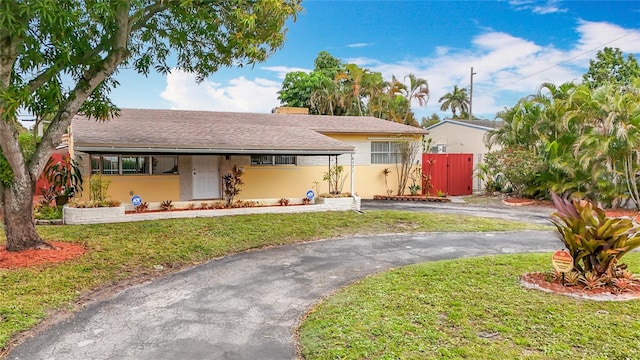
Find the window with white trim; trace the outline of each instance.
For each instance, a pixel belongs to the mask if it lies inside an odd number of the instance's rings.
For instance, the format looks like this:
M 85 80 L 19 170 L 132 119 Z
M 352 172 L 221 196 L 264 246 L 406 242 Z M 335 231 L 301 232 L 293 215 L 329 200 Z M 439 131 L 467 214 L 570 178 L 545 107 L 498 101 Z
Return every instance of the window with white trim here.
M 371 164 L 390 164 L 399 163 L 401 159 L 401 155 L 397 143 L 393 141 L 371 141 Z
M 92 174 L 117 175 L 155 175 L 178 174 L 178 156 L 161 156 L 127 155 L 99 155 L 93 154 L 90 158 Z
M 251 165 L 257 166 L 264 165 L 296 165 L 297 161 L 295 155 L 251 155 Z

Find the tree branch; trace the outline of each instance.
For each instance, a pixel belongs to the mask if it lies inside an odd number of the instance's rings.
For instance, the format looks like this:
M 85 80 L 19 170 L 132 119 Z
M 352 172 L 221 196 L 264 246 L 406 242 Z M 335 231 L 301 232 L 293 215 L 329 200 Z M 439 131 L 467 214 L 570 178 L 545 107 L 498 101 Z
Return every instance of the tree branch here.
M 129 34 L 140 29 L 147 24 L 150 19 L 155 15 L 169 8 L 169 1 L 159 1 L 149 6 L 139 10 L 129 18 Z
M 104 59 L 87 70 L 78 81 L 74 89 L 70 92 L 66 101 L 55 116 L 48 128 L 34 154 L 28 171 L 36 176 L 42 172 L 48 160 L 48 156 L 57 145 L 57 141 L 70 125 L 72 119 L 78 112 L 85 101 L 100 84 L 111 75 L 122 61 L 129 56 L 127 46 L 130 33 L 129 32 L 128 15 L 131 3 L 125 1 L 118 7 L 115 17 L 117 24 L 115 31 L 109 42 L 111 46 L 111 50 Z

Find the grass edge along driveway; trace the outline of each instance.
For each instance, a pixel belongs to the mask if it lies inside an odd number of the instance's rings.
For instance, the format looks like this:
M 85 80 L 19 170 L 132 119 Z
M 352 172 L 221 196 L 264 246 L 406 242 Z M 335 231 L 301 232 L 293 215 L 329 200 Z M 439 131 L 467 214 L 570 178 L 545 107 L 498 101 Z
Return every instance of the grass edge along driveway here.
M 515 254 L 438 261 L 413 265 L 370 276 L 346 287 L 322 301 L 309 311 L 297 330 L 301 353 L 306 360 L 323 359 L 594 359 L 640 359 L 640 354 L 640 300 L 605 302 L 578 299 L 523 288 L 518 280 L 521 273 L 551 269 L 551 254 Z M 634 252 L 626 255 L 623 259 L 633 273 L 640 271 L 640 252 Z
M 73 311 L 75 303 L 90 292 L 142 276 L 158 276 L 215 258 L 247 250 L 313 240 L 360 234 L 441 231 L 447 232 L 530 230 L 551 229 L 543 226 L 493 219 L 396 211 L 372 211 L 365 214 L 346 212 L 246 215 L 215 218 L 181 219 L 111 224 L 68 226 L 39 226 L 38 231 L 47 240 L 84 244 L 89 251 L 80 258 L 62 263 L 39 266 L 25 269 L 0 269 L 0 348 L 5 352 L 16 334 L 31 329 L 55 311 Z M 4 243 L 4 233 L 1 234 L 0 243 Z

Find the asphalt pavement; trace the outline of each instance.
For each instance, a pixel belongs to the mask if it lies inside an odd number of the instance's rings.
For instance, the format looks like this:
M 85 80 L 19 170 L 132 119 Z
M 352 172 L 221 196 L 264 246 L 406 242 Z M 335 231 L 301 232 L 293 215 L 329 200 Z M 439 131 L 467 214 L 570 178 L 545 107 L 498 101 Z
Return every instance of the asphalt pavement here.
M 539 231 L 486 233 L 430 233 L 357 236 L 283 246 L 242 253 L 214 260 L 123 291 L 108 299 L 89 305 L 69 319 L 54 325 L 22 343 L 9 354 L 8 359 L 84 360 L 90 359 L 292 359 L 296 357 L 294 331 L 304 313 L 320 300 L 338 289 L 367 275 L 414 263 L 483 255 L 553 251 L 563 246 L 551 232 Z M 365 212 L 378 208 L 397 208 L 416 211 L 492 215 L 495 209 L 455 204 L 424 205 L 404 203 L 364 202 L 362 208 Z M 543 223 L 545 210 L 525 210 L 510 208 L 498 217 Z

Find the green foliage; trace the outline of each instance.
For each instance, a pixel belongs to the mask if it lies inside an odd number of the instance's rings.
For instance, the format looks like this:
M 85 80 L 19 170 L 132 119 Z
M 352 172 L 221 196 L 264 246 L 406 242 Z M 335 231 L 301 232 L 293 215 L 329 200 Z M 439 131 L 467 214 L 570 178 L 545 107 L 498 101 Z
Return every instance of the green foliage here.
M 344 167 L 337 164 L 337 158 L 335 164 L 330 166 L 329 170 L 323 174 L 323 181 L 327 182 L 329 186 L 329 194 L 333 195 L 337 195 L 342 193 L 343 187 L 347 177 L 347 175 L 344 171 Z
M 18 136 L 18 140 L 22 154 L 26 161 L 28 162 L 31 158 L 36 148 L 36 142 L 34 138 L 30 133 L 26 132 L 21 132 Z M 7 161 L 7 159 L 3 156 L 1 148 L 0 151 L 0 183 L 4 186 L 10 186 L 13 182 L 13 172 L 10 165 Z
M 243 169 L 234 164 L 222 178 L 223 182 L 223 189 L 225 198 L 226 206 L 230 207 L 233 202 L 234 198 L 241 192 L 241 186 L 244 184 L 241 178 L 243 174 Z
M 503 175 L 505 179 L 511 186 L 512 190 L 517 197 L 522 197 L 525 192 L 533 187 L 536 183 L 536 179 L 544 169 L 544 163 L 542 158 L 535 155 L 532 151 L 519 147 L 509 147 L 496 151 L 485 154 L 485 163 L 489 170 L 487 174 L 495 174 L 494 183 L 488 185 L 495 187 L 496 176 L 499 174 Z
M 319 73 L 330 79 L 334 79 L 344 68 L 344 64 L 341 60 L 334 57 L 327 51 L 321 51 L 318 55 L 314 61 L 314 72 Z
M 420 126 L 423 128 L 426 128 L 432 125 L 434 125 L 441 121 L 439 114 L 433 113 L 432 114 L 429 118 L 423 117 L 421 120 Z
M 393 76 L 390 82 L 384 81 L 380 72 L 373 72 L 352 63 L 346 65 L 325 51 L 321 51 L 315 61 L 315 70 L 309 73 L 301 72 L 291 72 L 286 75 L 278 97 L 282 105 L 298 107 L 308 107 L 311 114 L 332 115 L 372 116 L 400 123 L 419 126 L 410 105 L 415 99 L 420 106 L 424 106 L 429 98 L 429 88 L 426 80 L 419 78 L 412 74 L 407 75 L 404 79 L 408 84 L 403 83 Z
M 408 188 L 410 192 L 411 195 L 414 196 L 418 195 L 419 191 L 421 190 L 421 186 L 417 184 L 414 183 L 414 184 L 409 185 Z
M 34 206 L 34 218 L 40 220 L 51 220 L 62 219 L 62 206 L 52 206 L 48 203 L 42 203 Z
M 293 107 L 304 107 L 308 108 L 310 114 L 333 115 L 342 115 L 345 111 L 339 96 L 337 96 L 339 84 L 334 80 L 339 72 L 344 72 L 344 64 L 326 51 L 320 52 L 315 60 L 315 70 L 309 73 L 299 71 L 287 73 L 283 82 L 281 89 L 278 93 L 278 98 L 282 105 Z
M 558 86 L 547 83 L 541 85 L 537 94 L 520 100 L 514 107 L 505 110 L 497 115 L 505 124 L 500 128 L 488 131 L 485 141 L 490 146 L 497 144 L 503 147 L 521 147 L 543 158 L 545 166 L 541 171 L 532 190 L 543 196 L 547 190 L 589 199 L 608 205 L 619 205 L 628 199 L 636 207 L 640 206 L 640 192 L 638 188 L 640 169 L 640 154 L 637 150 L 640 145 L 640 79 L 634 79 L 625 87 L 609 84 L 593 89 L 584 84 L 580 85 L 569 83 Z
M 91 176 L 89 181 L 90 199 L 97 202 L 103 202 L 107 200 L 108 194 L 108 189 L 110 185 L 111 181 L 108 179 L 104 178 L 99 174 L 95 174 Z
M 468 114 L 469 109 L 470 105 L 470 98 L 466 88 L 459 88 L 456 84 L 451 92 L 446 94 L 441 97 L 438 101 L 441 105 L 440 109 L 443 111 L 452 110 L 452 119 L 462 118 L 462 114 Z M 461 117 L 457 117 L 457 111 L 460 111 Z M 463 117 L 468 119 L 468 116 Z
M 640 66 L 635 58 L 633 54 L 628 54 L 626 60 L 622 52 L 619 48 L 606 47 L 596 53 L 596 60 L 589 60 L 589 69 L 583 76 L 583 82 L 593 89 L 609 84 L 613 84 L 619 86 L 624 86 L 629 85 L 632 79 L 640 77 Z
M 308 74 L 301 71 L 294 72 L 286 73 L 281 89 L 278 93 L 278 98 L 283 105 L 291 107 L 308 107 L 311 114 L 324 114 L 324 112 L 320 112 L 317 105 L 313 104 L 311 100 L 313 94 L 320 88 L 322 83 L 330 79 L 321 74 L 315 73 Z
M 77 208 L 87 208 L 110 207 L 117 207 L 121 206 L 121 202 L 117 200 L 108 199 L 104 200 L 90 200 L 86 201 L 77 199 L 72 199 L 67 206 Z
M 570 201 L 552 193 L 553 199 L 557 212 L 551 215 L 551 221 L 556 227 L 560 238 L 574 260 L 574 268 L 588 281 L 590 286 L 595 284 L 592 278 L 599 279 L 604 273 L 614 277 L 619 269 L 626 269 L 624 265 L 618 263 L 623 256 L 630 251 L 640 246 L 640 234 L 638 228 L 630 218 L 608 218 L 604 211 L 589 201 L 582 202 L 577 200 Z M 587 278 L 586 273 L 592 273 Z

